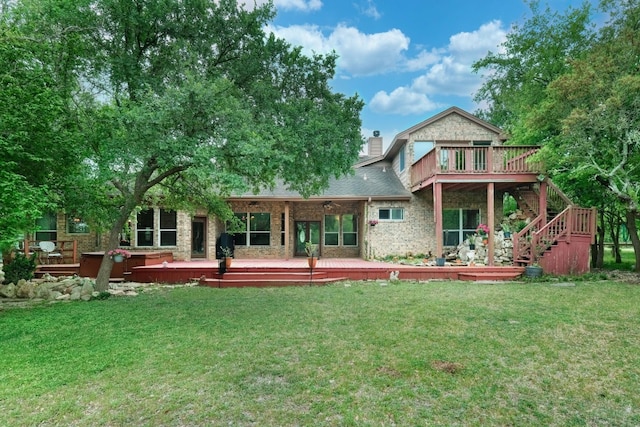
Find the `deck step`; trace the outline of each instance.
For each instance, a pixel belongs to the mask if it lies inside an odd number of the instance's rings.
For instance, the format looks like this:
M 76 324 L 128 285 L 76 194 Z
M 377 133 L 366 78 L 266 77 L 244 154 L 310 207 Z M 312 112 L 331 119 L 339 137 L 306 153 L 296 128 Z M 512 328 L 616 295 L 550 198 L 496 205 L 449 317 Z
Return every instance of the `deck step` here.
M 199 282 L 201 286 L 221 288 L 257 287 L 273 287 L 294 286 L 317 285 L 321 285 L 346 280 L 346 277 L 334 278 L 325 277 L 321 278 L 314 277 L 311 281 L 307 275 L 306 279 L 301 277 L 297 278 L 281 279 L 262 279 L 258 280 L 254 279 L 201 279 Z
M 499 281 L 503 281 L 514 280 L 520 277 L 522 273 L 520 272 L 503 272 L 493 271 L 491 272 L 462 272 L 458 274 L 460 280 L 469 281 L 492 280 Z

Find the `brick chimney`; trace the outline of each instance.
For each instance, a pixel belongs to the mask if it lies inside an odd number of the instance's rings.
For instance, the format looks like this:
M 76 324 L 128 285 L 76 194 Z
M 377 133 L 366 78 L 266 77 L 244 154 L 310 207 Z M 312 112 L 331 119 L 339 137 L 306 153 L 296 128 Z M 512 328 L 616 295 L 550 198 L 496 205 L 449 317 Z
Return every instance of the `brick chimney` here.
M 374 131 L 373 136 L 368 138 L 368 155 L 374 157 L 381 156 L 383 153 L 382 148 L 383 150 L 383 140 L 380 136 L 380 131 Z

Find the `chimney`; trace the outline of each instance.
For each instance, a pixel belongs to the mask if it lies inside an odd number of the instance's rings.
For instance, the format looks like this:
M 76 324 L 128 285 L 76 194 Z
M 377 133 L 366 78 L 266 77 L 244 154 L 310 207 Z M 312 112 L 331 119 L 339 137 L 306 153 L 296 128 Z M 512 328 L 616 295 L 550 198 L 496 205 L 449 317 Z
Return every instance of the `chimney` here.
M 368 142 L 368 155 L 374 157 L 380 156 L 384 153 L 382 152 L 383 144 L 383 140 L 380 136 L 380 132 L 376 130 L 373 133 L 373 137 L 369 137 Z

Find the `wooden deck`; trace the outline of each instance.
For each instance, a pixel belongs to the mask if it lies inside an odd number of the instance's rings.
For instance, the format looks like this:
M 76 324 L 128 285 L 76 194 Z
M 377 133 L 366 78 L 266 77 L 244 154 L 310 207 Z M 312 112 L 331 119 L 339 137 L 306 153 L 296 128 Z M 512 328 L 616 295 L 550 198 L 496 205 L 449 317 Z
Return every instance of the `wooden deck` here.
M 132 270 L 129 280 L 143 282 L 155 282 L 176 283 L 196 281 L 208 287 L 279 286 L 313 284 L 321 284 L 345 280 L 389 280 L 393 272 L 401 280 L 508 280 L 516 279 L 524 273 L 524 267 L 502 267 L 446 265 L 442 267 L 430 266 L 413 266 L 355 259 L 319 259 L 316 268 L 310 271 L 305 257 L 284 260 L 244 259 L 234 259 L 230 268 L 222 275 L 219 270 L 219 263 L 210 261 L 176 262 L 160 265 L 137 267 Z
M 327 258 L 318 260 L 317 267 L 310 271 L 306 257 L 292 259 L 234 259 L 231 266 L 224 273 L 220 272 L 218 261 L 208 261 L 172 262 L 133 266 L 119 270 L 120 274 L 112 275 L 112 281 L 127 281 L 147 283 L 185 283 L 197 281 L 203 286 L 218 287 L 261 287 L 323 284 L 346 280 L 389 280 L 392 274 L 397 274 L 398 279 L 419 281 L 436 280 L 498 281 L 518 279 L 523 273 L 524 267 L 461 266 L 454 264 L 442 266 L 414 266 L 363 260 L 354 258 L 346 259 Z M 40 265 L 37 271 L 39 276 L 46 273 L 56 276 L 81 274 L 82 269 L 79 264 Z

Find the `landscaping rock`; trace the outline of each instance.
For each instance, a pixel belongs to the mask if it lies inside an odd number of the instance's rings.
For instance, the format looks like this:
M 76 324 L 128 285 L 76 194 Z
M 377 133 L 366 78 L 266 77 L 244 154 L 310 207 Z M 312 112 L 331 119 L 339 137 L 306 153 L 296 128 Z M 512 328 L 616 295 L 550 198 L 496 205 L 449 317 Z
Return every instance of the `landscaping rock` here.
M 0 297 L 9 298 L 15 298 L 16 296 L 16 286 L 12 283 L 11 283 L 7 285 L 0 285 Z

